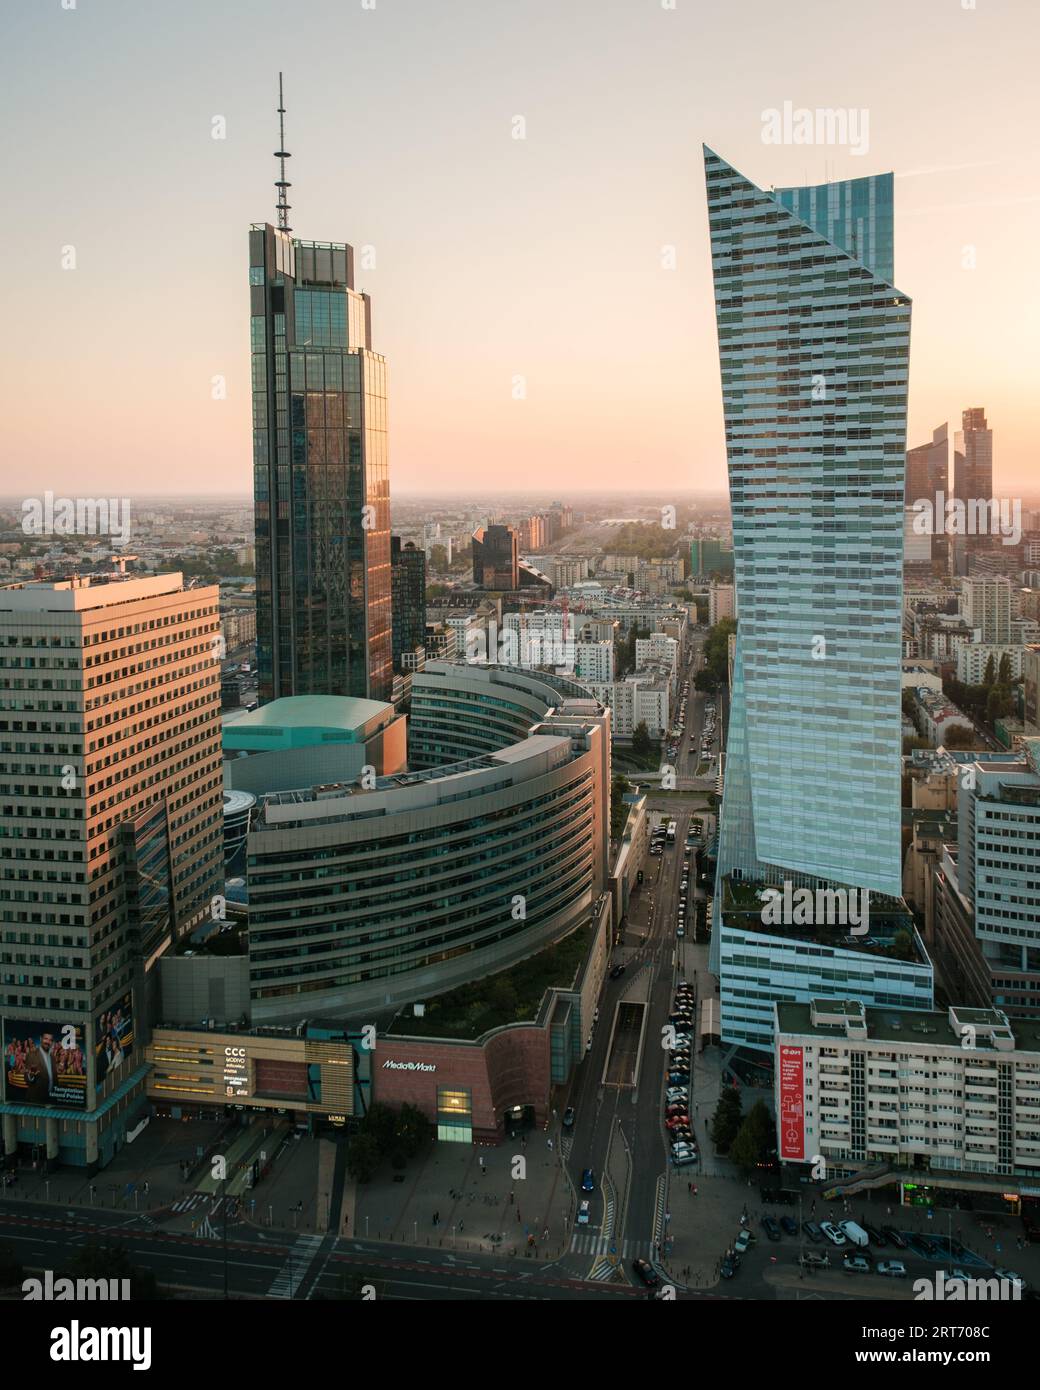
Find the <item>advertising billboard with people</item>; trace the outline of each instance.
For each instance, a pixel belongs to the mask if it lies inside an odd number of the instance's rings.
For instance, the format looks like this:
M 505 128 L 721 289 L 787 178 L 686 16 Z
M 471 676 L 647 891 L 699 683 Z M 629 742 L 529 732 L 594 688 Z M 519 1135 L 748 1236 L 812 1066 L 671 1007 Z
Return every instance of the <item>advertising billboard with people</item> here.
M 96 1084 L 99 1088 L 106 1078 L 122 1066 L 133 1048 L 134 1034 L 132 995 L 129 991 L 98 1017 L 95 1030 Z
M 86 1058 L 84 1048 L 84 1029 L 77 1024 L 56 1021 L 40 1022 L 6 1018 L 4 1022 L 4 1097 L 7 1102 L 57 1106 L 82 1110 L 86 1108 Z

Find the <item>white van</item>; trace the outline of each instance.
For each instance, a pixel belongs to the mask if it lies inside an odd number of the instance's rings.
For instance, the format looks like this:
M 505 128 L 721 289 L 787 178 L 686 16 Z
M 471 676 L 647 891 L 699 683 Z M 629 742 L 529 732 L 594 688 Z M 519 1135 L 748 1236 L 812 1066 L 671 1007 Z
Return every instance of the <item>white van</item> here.
M 869 1246 L 869 1237 L 866 1231 L 856 1223 L 852 1221 L 842 1221 L 839 1226 L 849 1242 L 857 1247 L 864 1248 Z

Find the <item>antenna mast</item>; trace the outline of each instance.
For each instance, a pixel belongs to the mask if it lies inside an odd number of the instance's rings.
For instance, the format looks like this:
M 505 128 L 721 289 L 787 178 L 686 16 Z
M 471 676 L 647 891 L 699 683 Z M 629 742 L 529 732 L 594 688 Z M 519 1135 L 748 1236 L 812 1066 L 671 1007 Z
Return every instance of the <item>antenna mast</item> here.
M 288 223 L 288 213 L 291 207 L 286 201 L 286 190 L 292 185 L 285 177 L 285 160 L 292 155 L 285 149 L 284 118 L 285 111 L 283 93 L 282 73 L 279 72 L 279 149 L 273 153 L 280 162 L 279 170 L 280 176 L 275 185 L 277 192 L 276 206 L 279 229 L 289 233 L 292 229 Z

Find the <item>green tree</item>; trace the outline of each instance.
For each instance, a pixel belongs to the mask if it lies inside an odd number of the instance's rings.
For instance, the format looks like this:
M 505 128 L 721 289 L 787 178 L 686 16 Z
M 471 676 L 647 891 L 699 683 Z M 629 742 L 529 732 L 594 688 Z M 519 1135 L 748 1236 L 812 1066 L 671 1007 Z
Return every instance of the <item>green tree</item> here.
M 993 654 L 991 653 L 988 658 L 986 664 L 983 677 L 983 686 L 988 690 L 993 686 L 995 679 L 995 663 Z
M 1012 682 L 1011 662 L 1009 654 L 1005 652 L 1001 655 L 998 668 L 997 677 L 997 682 L 999 685 L 1009 687 Z
M 717 1151 L 724 1154 L 728 1152 L 741 1126 L 742 1118 L 742 1109 L 739 1089 L 731 1086 L 723 1086 L 710 1126 L 711 1139 Z
M 401 1150 L 408 1159 L 414 1157 L 432 1142 L 434 1132 L 433 1125 L 424 1113 L 415 1106 L 405 1102 L 398 1111 L 396 1127 L 396 1139 Z
M 948 727 L 942 735 L 942 742 L 949 749 L 973 749 L 976 745 L 976 737 L 974 731 L 970 726 L 963 724 L 955 724 Z
M 352 1137 L 347 1153 L 346 1164 L 348 1173 L 357 1183 L 368 1183 L 378 1170 L 381 1155 L 378 1143 L 372 1134 L 362 1131 Z
M 650 737 L 646 721 L 640 721 L 633 732 L 632 751 L 635 758 L 642 763 L 646 763 L 654 756 L 655 750 L 654 744 Z
M 729 1150 L 729 1157 L 747 1173 L 765 1162 L 775 1143 L 774 1125 L 768 1108 L 760 1098 L 755 1102 L 740 1126 Z
M 891 955 L 896 959 L 906 961 L 914 960 L 916 956 L 912 935 L 907 929 L 901 929 L 895 935 L 891 949 Z

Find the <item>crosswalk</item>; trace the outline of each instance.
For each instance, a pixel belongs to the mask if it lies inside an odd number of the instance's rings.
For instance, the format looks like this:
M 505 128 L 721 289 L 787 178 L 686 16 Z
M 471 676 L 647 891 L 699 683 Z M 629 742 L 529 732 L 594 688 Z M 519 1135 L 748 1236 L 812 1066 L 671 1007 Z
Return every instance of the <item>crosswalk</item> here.
M 581 1255 L 602 1256 L 610 1253 L 613 1242 L 611 1237 L 592 1232 L 574 1232 L 569 1251 Z M 635 1257 L 643 1248 L 639 1241 L 625 1239 L 619 1248 L 618 1253 L 623 1260 L 630 1256 Z
M 266 1296 L 270 1298 L 290 1299 L 294 1298 L 324 1238 L 319 1235 L 300 1235 L 288 1255 L 286 1262 L 275 1277 Z
M 216 1216 L 221 1212 L 224 1202 L 231 1200 L 223 1197 L 214 1198 L 212 1194 L 196 1191 L 176 1202 L 172 1207 L 173 1213 L 181 1213 L 191 1211 L 201 1204 L 209 1204 L 209 1216 Z

